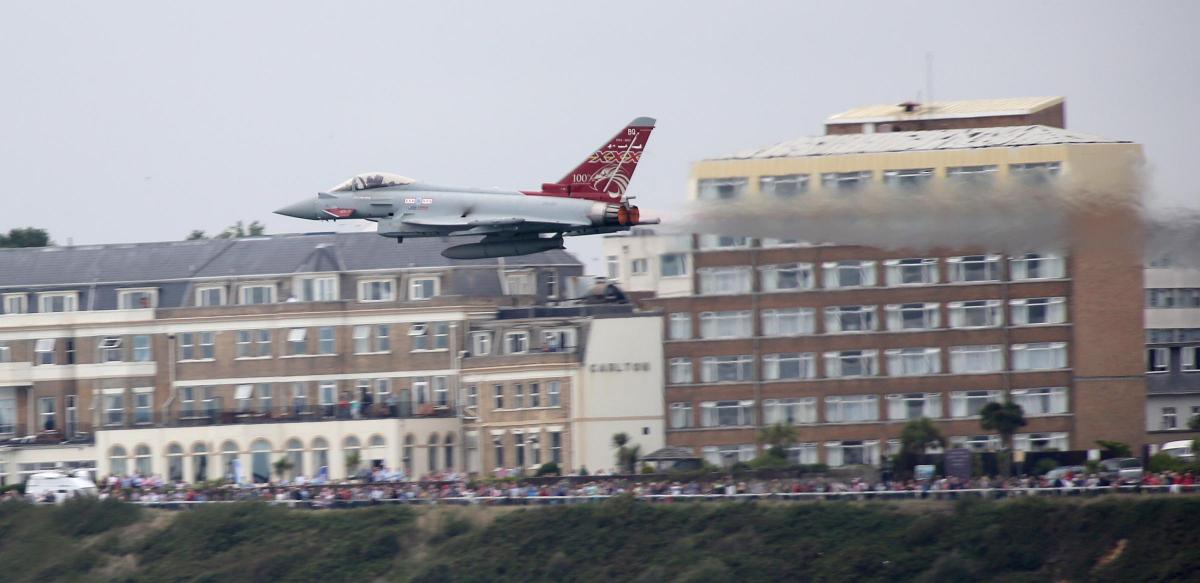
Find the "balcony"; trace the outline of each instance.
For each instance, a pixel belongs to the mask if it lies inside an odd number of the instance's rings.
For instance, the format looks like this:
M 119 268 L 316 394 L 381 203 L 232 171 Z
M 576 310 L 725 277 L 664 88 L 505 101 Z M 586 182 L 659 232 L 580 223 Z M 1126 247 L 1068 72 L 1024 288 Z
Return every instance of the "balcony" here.
M 399 402 L 391 406 L 377 403 L 365 408 L 358 414 L 354 414 L 349 407 L 337 404 L 317 405 L 299 405 L 275 407 L 244 407 L 233 409 L 200 407 L 190 410 L 183 409 L 166 416 L 156 414 L 154 419 L 144 416 L 132 416 L 114 411 L 106 412 L 102 430 L 131 429 L 163 427 L 191 427 L 248 424 L 287 423 L 396 419 L 450 418 L 458 416 L 460 412 L 457 407 L 430 403 Z
M 80 445 L 89 445 L 94 443 L 95 439 L 92 425 L 76 424 L 70 424 L 65 427 L 58 427 L 55 423 L 44 426 L 33 426 L 22 424 L 0 424 L 0 446 L 23 447 L 27 446 Z

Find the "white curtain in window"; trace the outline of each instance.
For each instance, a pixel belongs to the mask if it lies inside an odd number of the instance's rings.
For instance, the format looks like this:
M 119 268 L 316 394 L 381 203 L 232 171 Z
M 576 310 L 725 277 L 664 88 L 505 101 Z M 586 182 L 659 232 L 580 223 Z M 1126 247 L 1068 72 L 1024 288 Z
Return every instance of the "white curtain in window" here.
M 837 467 L 843 465 L 843 454 L 841 442 L 836 441 L 825 442 L 826 458 L 826 464 L 831 467 Z

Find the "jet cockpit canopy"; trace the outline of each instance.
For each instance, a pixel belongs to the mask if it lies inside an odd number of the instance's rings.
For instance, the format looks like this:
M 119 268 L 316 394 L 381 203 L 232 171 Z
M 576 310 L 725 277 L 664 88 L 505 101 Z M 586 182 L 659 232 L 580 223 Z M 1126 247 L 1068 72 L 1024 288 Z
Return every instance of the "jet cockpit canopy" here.
M 391 173 L 379 172 L 372 172 L 357 175 L 343 182 L 332 188 L 329 192 L 351 192 L 411 184 L 416 182 L 414 179 Z

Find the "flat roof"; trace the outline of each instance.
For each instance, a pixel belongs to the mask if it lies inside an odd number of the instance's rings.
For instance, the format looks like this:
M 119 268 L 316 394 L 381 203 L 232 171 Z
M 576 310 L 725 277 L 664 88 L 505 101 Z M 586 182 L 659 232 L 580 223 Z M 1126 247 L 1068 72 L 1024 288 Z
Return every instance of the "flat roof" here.
M 825 120 L 827 124 L 873 123 L 912 120 L 952 119 L 982 117 L 1028 115 L 1064 102 L 1064 98 L 1060 96 L 1003 98 L 916 103 L 914 111 L 906 112 L 903 104 L 885 104 L 857 107 L 831 116 Z

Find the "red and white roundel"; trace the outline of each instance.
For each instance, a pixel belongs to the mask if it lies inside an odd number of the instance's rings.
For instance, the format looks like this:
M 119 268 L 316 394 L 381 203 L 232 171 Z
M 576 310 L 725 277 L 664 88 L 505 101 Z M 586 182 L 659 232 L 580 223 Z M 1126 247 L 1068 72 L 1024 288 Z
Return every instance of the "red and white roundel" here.
M 323 211 L 336 219 L 345 219 L 355 213 L 354 209 L 348 208 L 328 208 Z

